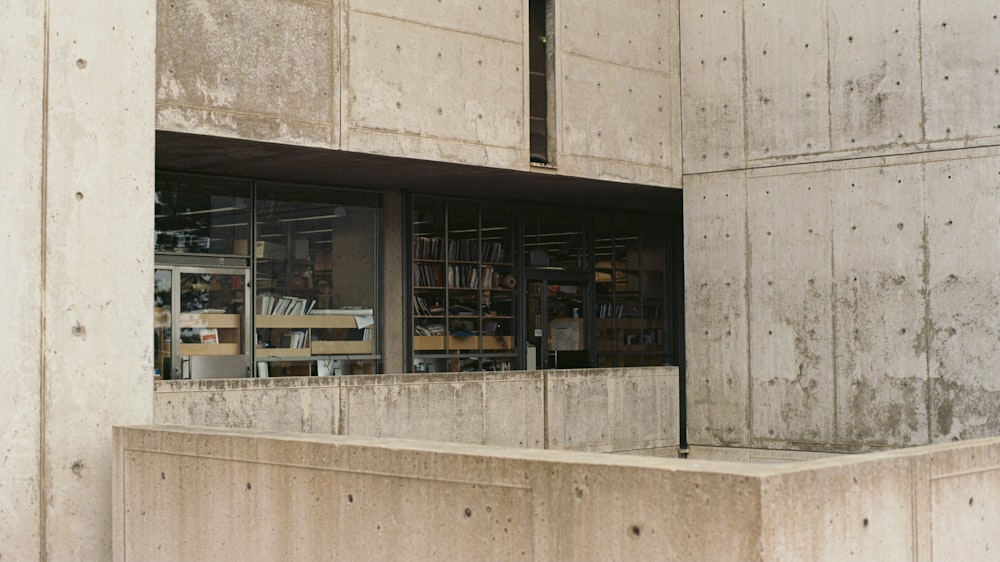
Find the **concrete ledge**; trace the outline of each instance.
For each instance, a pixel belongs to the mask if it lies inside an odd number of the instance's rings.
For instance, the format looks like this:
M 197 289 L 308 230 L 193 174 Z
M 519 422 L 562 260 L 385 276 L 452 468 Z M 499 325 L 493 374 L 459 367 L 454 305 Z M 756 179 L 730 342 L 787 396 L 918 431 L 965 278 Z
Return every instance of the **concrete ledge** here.
M 147 426 L 115 429 L 114 515 L 115 560 L 237 559 L 242 560 L 386 559 L 697 560 L 989 560 L 1000 514 L 994 507 L 1000 500 L 1000 438 L 880 453 L 837 457 L 786 465 L 758 465 L 490 447 L 429 442 L 181 427 Z
M 675 456 L 679 444 L 677 367 L 644 367 L 638 368 L 467 373 L 177 381 L 166 381 L 156 384 L 154 415 L 155 423 L 342 435 L 420 439 L 447 442 L 534 448 L 544 448 Z

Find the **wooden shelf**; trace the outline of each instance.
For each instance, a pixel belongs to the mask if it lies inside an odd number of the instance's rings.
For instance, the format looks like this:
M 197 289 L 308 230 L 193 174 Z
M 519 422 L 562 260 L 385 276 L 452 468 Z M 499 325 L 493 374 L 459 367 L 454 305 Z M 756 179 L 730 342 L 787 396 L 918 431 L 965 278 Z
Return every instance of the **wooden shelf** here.
M 239 355 L 240 347 L 239 343 L 198 344 L 188 344 L 182 343 L 180 346 L 180 356 L 226 356 Z
M 413 347 L 415 351 L 444 351 L 446 337 L 449 351 L 457 351 L 480 350 L 480 339 L 479 334 L 467 337 L 449 336 L 413 336 Z M 513 341 L 511 336 L 500 336 L 486 335 L 482 337 L 483 351 L 513 351 Z
M 256 315 L 256 328 L 310 329 L 333 328 L 357 328 L 355 316 L 349 315 Z
M 299 358 L 307 358 L 311 356 L 311 350 L 308 348 L 260 348 L 256 350 L 256 355 L 258 358 L 267 357 L 273 357 L 290 358 L 294 357 Z
M 180 324 L 181 328 L 224 328 L 235 329 L 240 327 L 242 315 L 236 314 L 214 313 L 182 313 L 180 317 Z
M 374 346 L 372 341 L 313 341 L 311 345 L 311 353 L 314 355 L 339 355 L 343 354 L 360 355 L 370 355 L 374 353 Z

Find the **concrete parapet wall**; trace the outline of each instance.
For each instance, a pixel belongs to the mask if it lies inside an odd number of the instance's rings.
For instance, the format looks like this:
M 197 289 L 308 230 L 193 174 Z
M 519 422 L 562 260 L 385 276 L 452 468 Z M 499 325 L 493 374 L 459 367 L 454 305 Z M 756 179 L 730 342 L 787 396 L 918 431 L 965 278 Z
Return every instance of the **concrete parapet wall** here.
M 600 452 L 623 452 L 675 456 L 679 444 L 677 367 L 645 367 L 640 368 L 412 375 L 398 375 L 185 381 L 165 381 L 156 385 L 154 412 L 156 423 L 359 436 L 404 438 L 513 447 L 565 449 Z
M 115 560 L 239 559 L 244 560 L 387 559 L 692 560 L 737 561 L 820 560 L 992 560 L 991 542 L 1000 523 L 995 506 L 1000 499 L 1000 439 L 922 447 L 876 454 L 837 457 L 776 466 L 489 447 L 428 442 L 164 426 L 115 428 Z

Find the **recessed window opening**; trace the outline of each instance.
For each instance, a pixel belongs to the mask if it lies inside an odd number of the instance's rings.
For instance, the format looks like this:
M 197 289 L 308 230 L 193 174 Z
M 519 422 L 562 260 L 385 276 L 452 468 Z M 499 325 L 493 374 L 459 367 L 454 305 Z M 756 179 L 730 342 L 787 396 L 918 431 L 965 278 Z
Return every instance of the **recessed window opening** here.
M 550 8 L 550 0 L 530 0 L 529 9 L 529 82 L 530 162 L 541 164 L 551 164 L 550 149 L 549 120 L 552 113 L 550 100 L 555 97 L 549 95 L 551 62 L 553 58 L 551 28 L 549 24 Z

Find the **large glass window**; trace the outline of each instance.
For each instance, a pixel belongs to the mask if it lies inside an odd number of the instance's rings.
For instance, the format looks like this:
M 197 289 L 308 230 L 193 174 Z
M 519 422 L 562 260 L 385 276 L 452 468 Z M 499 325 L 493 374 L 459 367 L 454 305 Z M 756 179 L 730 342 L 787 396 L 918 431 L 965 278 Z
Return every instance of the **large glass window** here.
M 414 370 L 421 371 L 481 370 L 501 365 L 505 368 L 565 368 L 663 365 L 677 361 L 675 294 L 682 281 L 679 268 L 669 269 L 668 241 L 679 236 L 680 223 L 667 217 L 556 206 L 520 206 L 504 203 L 415 196 L 412 207 L 412 314 Z M 491 243 L 502 250 L 502 259 L 488 253 Z M 488 270 L 492 279 L 482 276 Z
M 478 370 L 506 370 L 518 367 L 515 331 L 515 298 L 518 280 L 514 265 L 512 207 L 505 204 L 483 204 L 474 202 L 416 197 L 413 202 L 412 269 L 412 315 L 414 370 L 422 372 Z
M 379 372 L 380 368 L 377 326 L 379 295 L 378 274 L 381 198 L 377 192 L 282 184 L 165 173 L 156 176 L 156 202 L 155 373 L 164 378 L 210 378 L 240 376 L 326 375 Z
M 249 250 L 251 199 L 250 182 L 182 175 L 158 175 L 156 179 L 155 206 L 155 252 L 234 255 L 247 256 Z
M 254 250 L 256 288 L 255 309 L 258 374 L 330 375 L 377 372 L 375 316 L 377 300 L 377 272 L 378 196 L 372 193 L 266 184 L 258 186 L 256 222 L 257 232 Z

